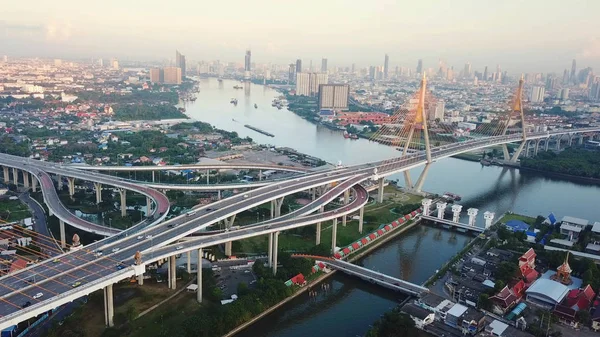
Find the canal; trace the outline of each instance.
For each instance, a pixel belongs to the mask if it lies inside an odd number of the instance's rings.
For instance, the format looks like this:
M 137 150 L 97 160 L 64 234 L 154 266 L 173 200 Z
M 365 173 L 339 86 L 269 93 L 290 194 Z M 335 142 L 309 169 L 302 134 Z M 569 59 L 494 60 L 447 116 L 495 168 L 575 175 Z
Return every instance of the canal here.
M 258 143 L 289 147 L 332 163 L 341 160 L 344 165 L 392 158 L 400 153 L 396 149 L 363 139 L 353 140 L 343 138 L 341 133 L 313 124 L 284 109 L 279 110 L 271 106 L 272 99 L 280 95 L 275 91 L 260 85 L 248 84 L 241 91 L 232 88 L 240 82 L 224 80 L 220 82 L 213 78 L 200 80 L 200 91 L 195 102 L 188 102 L 185 106 L 190 117 L 239 134 L 244 137 L 248 136 Z M 433 163 L 423 189 L 435 193 L 451 192 L 461 195 L 464 208 L 474 207 L 480 210 L 479 225 L 482 225 L 482 213 L 489 210 L 499 215 L 508 211 L 534 216 L 554 212 L 558 218 L 569 215 L 600 222 L 600 212 L 589 204 L 600 196 L 600 185 L 546 177 L 540 174 L 492 166 L 483 166 L 478 163 L 450 158 Z M 318 297 L 299 296 L 282 309 L 248 328 L 241 336 L 297 336 L 318 335 L 359 336 L 364 334 L 372 322 L 398 302 L 398 296 L 337 274 L 332 278 L 329 292 L 319 291 Z M 469 237 L 427 227 L 419 227 L 386 244 L 359 262 L 367 267 L 417 283 L 422 282 L 465 245 Z M 276 135 L 271 138 L 246 128 L 243 124 L 249 124 Z M 421 169 L 411 170 L 414 182 Z M 389 177 L 403 182 L 403 174 Z M 238 106 L 229 103 L 232 98 L 238 99 Z M 333 324 L 337 319 L 343 320 L 344 324 Z

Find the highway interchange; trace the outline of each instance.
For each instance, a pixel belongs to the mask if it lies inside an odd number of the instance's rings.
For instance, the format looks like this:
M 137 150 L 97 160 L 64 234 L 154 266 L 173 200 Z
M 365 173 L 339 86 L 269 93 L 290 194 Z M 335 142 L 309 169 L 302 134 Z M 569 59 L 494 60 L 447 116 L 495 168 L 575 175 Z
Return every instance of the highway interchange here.
M 67 253 L 0 278 L 0 328 L 6 327 L 101 288 L 110 282 L 114 283 L 135 275 L 132 266 L 117 271 L 117 264 L 124 260 L 125 265 L 131 265 L 136 251 L 141 251 L 144 264 L 180 253 L 221 243 L 307 225 L 336 218 L 357 211 L 367 202 L 366 191 L 358 184 L 369 179 L 375 180 L 425 164 L 427 160 L 425 152 L 417 152 L 406 156 L 383 161 L 303 174 L 284 181 L 279 181 L 196 209 L 194 214 L 181 216 L 162 222 L 170 206 L 164 194 L 142 185 L 97 173 L 87 172 L 50 163 L 39 162 L 4 154 L 0 155 L 0 165 L 16 168 L 30 172 L 40 180 L 45 202 L 55 215 L 78 228 L 93 231 L 98 229 L 77 222 L 59 200 L 49 173 L 95 182 L 135 191 L 148 196 L 155 201 L 155 219 L 143 223 L 79 250 Z M 332 183 L 339 184 L 298 212 L 251 226 L 177 243 L 182 238 L 243 211 L 292 194 Z M 521 140 L 521 134 L 515 134 L 468 141 L 432 149 L 431 156 L 433 161 L 460 153 Z M 355 189 L 352 202 L 335 210 L 309 215 L 350 188 Z M 586 128 L 582 129 L 532 133 L 528 135 L 528 139 L 540 139 L 555 135 L 584 132 L 598 132 L 600 128 Z M 93 251 L 100 249 L 104 254 L 98 258 Z M 26 308 L 20 308 L 27 300 L 33 304 Z M 45 294 L 40 298 L 32 298 L 39 293 Z M 73 288 L 74 282 L 81 282 L 80 286 Z

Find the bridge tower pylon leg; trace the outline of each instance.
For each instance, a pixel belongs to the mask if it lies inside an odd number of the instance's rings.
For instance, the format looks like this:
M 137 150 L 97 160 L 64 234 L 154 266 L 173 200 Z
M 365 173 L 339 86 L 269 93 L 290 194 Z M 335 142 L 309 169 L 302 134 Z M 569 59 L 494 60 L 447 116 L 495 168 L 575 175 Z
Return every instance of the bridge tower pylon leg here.
M 197 294 L 197 301 L 198 303 L 202 303 L 202 258 L 203 252 L 202 248 L 199 248 L 197 254 L 198 252 L 197 261 L 197 287 L 198 285 Z
M 509 126 L 511 121 L 512 113 L 519 112 L 522 128 L 522 142 L 518 150 L 514 153 L 512 159 L 509 155 L 507 146 L 504 144 L 502 145 L 504 157 L 506 161 L 516 162 L 527 140 L 526 127 L 525 119 L 524 114 L 522 107 L 522 100 L 524 81 L 524 76 L 522 75 L 519 81 L 519 85 L 515 96 L 515 100 L 513 104 L 511 113 L 509 113 L 507 121 L 503 128 L 502 135 L 506 135 Z
M 539 139 L 535 141 L 534 156 L 537 156 L 539 151 L 539 146 L 541 142 L 541 139 Z
M 272 267 L 273 271 L 273 275 L 275 275 L 277 274 L 278 254 L 278 237 L 280 232 L 275 232 L 273 238 L 273 263 Z
M 502 144 L 502 146 L 503 156 L 505 161 L 509 161 L 511 159 L 510 156 L 507 145 L 506 144 Z
M 104 289 L 104 296 L 105 318 L 105 323 L 107 327 L 113 327 L 114 325 L 114 320 L 113 322 L 114 314 L 113 293 L 113 289 L 112 284 L 107 286 Z
M 517 162 L 518 158 L 520 155 L 522 151 L 525 147 L 527 145 L 527 141 L 522 141 L 519 147 L 515 152 L 510 160 L 512 162 Z
M 423 185 L 428 174 L 429 169 L 431 165 L 431 163 L 427 163 L 424 168 L 422 172 L 417 181 L 417 183 L 414 187 L 414 190 L 417 192 L 421 192 Z

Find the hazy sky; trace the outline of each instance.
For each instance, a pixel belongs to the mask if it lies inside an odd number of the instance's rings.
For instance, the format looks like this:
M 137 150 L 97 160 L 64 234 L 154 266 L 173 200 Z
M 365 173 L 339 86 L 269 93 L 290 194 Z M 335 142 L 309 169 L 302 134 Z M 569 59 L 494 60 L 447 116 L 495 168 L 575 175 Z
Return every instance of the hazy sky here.
M 362 66 L 383 64 L 384 53 L 389 53 L 391 65 L 415 67 L 418 59 L 423 58 L 426 67 L 436 67 L 440 59 L 460 70 L 466 62 L 471 62 L 476 71 L 487 65 L 494 69 L 497 63 L 510 72 L 559 72 L 570 67 L 571 59 L 577 58 L 579 68 L 590 65 L 600 72 L 600 0 L 422 0 L 402 1 L 380 0 L 219 0 L 101 0 L 39 0 L 27 1 L 9 0 L 2 3 L 0 11 L 0 55 L 19 56 L 37 56 L 61 58 L 115 56 L 121 59 L 154 60 L 174 58 L 174 52 L 177 48 L 191 60 L 214 60 L 243 62 L 244 50 L 251 47 L 254 62 L 288 63 L 298 58 L 318 64 L 321 57 L 328 57 L 330 66 L 348 66 L 352 63 Z

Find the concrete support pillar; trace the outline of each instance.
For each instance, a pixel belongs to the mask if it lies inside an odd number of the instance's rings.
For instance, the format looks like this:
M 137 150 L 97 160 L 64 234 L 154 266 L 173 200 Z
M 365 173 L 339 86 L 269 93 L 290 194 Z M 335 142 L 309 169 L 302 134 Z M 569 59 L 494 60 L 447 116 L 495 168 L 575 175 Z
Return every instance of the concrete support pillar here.
M 32 192 L 36 192 L 37 191 L 38 181 L 36 177 L 32 174 L 31 177 L 32 188 Z
M 29 181 L 29 174 L 28 172 L 23 170 L 22 173 L 24 185 L 25 189 L 29 189 L 30 184 Z
M 546 137 L 544 145 L 545 149 L 545 151 L 548 151 L 549 149 L 549 140 L 551 139 L 547 138 Z
M 359 213 L 359 223 L 358 230 L 362 235 L 363 230 L 363 226 L 364 210 L 364 206 L 360 208 Z
M 561 136 L 557 136 L 556 145 L 556 150 L 559 151 L 560 151 L 560 142 L 562 137 Z
M 274 201 L 273 199 L 270 203 L 270 218 L 273 219 L 274 217 L 274 210 L 275 208 Z
M 281 198 L 273 200 L 274 212 L 274 216 L 277 217 L 281 216 L 281 209 L 284 199 L 284 197 L 281 197 Z
M 580 135 L 578 138 L 578 145 L 583 145 L 584 138 L 583 135 Z
M 210 184 L 210 172 L 208 169 L 206 172 L 206 181 L 207 185 Z
M 232 227 L 236 217 L 236 215 L 234 215 L 229 218 L 224 220 L 225 224 L 226 230 L 230 230 L 231 226 Z M 232 242 L 230 241 L 225 243 L 225 255 L 227 256 L 231 256 L 232 254 Z
M 478 213 L 478 209 L 474 208 L 470 208 L 467 210 L 469 217 L 469 225 L 471 226 L 475 226 L 476 222 L 476 217 Z
M 203 251 L 201 247 L 199 250 L 198 248 L 197 267 L 197 283 L 198 287 L 197 292 L 197 299 L 198 303 L 202 303 L 202 259 Z
M 114 325 L 114 319 L 113 321 L 114 315 L 113 292 L 113 288 L 112 284 L 107 286 L 104 289 L 104 293 L 105 315 L 105 323 L 107 327 L 113 327 Z
M 273 259 L 273 241 L 274 233 L 269 233 L 268 252 L 268 266 L 271 267 L 272 267 Z
M 312 193 L 312 199 L 313 201 L 316 200 L 316 187 L 311 189 Z
M 414 185 L 412 182 L 411 175 L 410 177 L 410 173 L 407 169 L 407 171 L 404 171 L 403 173 L 405 181 L 405 187 L 410 190 L 414 189 Z
M 275 232 L 273 238 L 273 263 L 272 267 L 273 271 L 273 275 L 276 275 L 277 271 L 278 257 L 278 237 L 280 232 Z
M 534 156 L 537 156 L 538 155 L 539 147 L 541 140 L 542 139 L 539 139 L 535 141 Z
M 121 210 L 121 216 L 124 217 L 126 216 L 126 190 L 124 189 L 119 189 L 120 198 Z
M 8 167 L 4 166 L 3 169 L 4 177 L 4 181 L 5 183 L 9 183 L 10 182 L 9 169 Z
M 509 161 L 510 160 L 510 156 L 507 145 L 506 144 L 502 144 L 503 156 L 505 161 Z
M 174 255 L 169 257 L 170 278 L 170 282 L 169 283 L 170 289 L 176 289 L 176 274 L 177 270 L 176 265 L 176 259 Z
M 155 171 L 150 172 L 152 173 L 152 181 L 154 184 L 155 180 Z
M 462 205 L 454 204 L 456 205 L 452 205 L 453 219 L 452 221 L 456 223 L 458 223 L 460 218 L 460 214 L 463 206 Z
M 221 190 L 217 190 L 217 200 L 221 200 L 222 198 Z
M 259 181 L 262 181 L 262 175 L 263 177 L 262 172 L 262 170 L 259 170 L 259 176 L 258 174 L 259 178 Z
M 337 243 L 337 218 L 335 218 L 334 220 L 333 218 L 332 233 L 332 254 L 334 254 Z
M 232 256 L 232 243 L 231 241 L 224 243 L 225 251 L 225 255 L 229 257 Z
M 99 204 L 102 202 L 102 193 L 101 195 L 102 189 L 102 184 L 100 183 L 95 182 L 94 185 L 96 197 L 96 203 Z
M 15 168 L 13 168 L 13 181 L 14 185 L 18 185 L 18 170 Z
M 350 197 L 350 190 L 346 190 L 344 193 L 343 200 L 344 205 L 346 205 L 349 203 Z M 345 227 L 347 223 L 347 216 L 345 213 L 342 218 L 342 225 Z
M 71 177 L 67 177 L 68 183 L 69 195 L 72 197 L 74 195 L 75 191 L 75 178 Z
M 152 212 L 152 208 L 153 204 L 152 203 L 152 199 L 150 197 L 146 197 L 146 214 L 147 218 Z
M 191 275 L 191 251 L 188 251 L 187 254 L 187 273 Z
M 378 182 L 378 187 L 377 202 L 381 203 L 383 202 L 384 190 L 384 178 L 380 178 Z
M 321 222 L 318 222 L 316 228 L 316 245 L 319 245 L 321 241 Z M 323 213 L 324 211 L 324 206 L 321 206 L 319 209 L 319 213 Z
M 63 249 L 66 248 L 66 239 L 65 228 L 65 224 L 63 220 L 59 220 L 60 232 L 60 238 L 61 246 Z
M 63 188 L 63 184 L 62 177 L 61 175 L 57 175 L 57 188 L 60 192 Z
M 568 137 L 568 146 L 572 146 L 572 141 L 574 137 L 572 134 L 569 134 Z
M 138 285 L 142 286 L 144 283 L 144 276 L 145 275 L 142 274 L 138 275 L 137 279 Z

